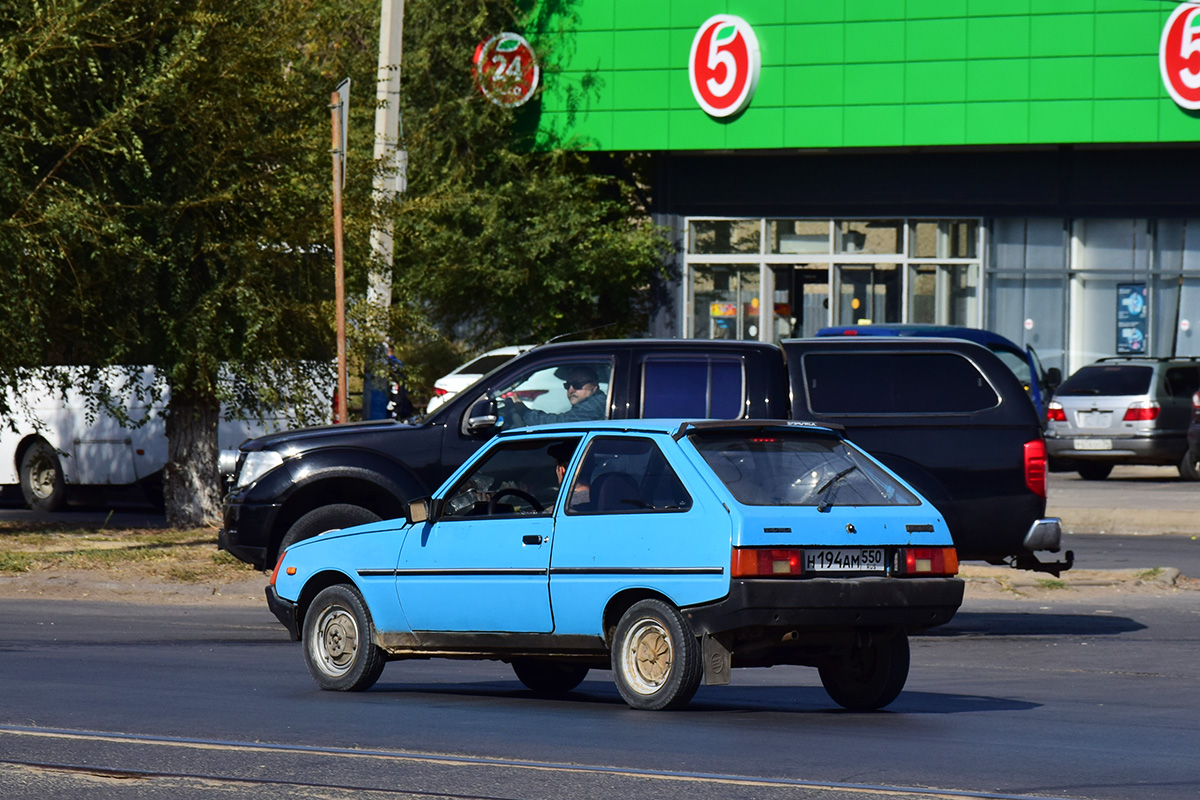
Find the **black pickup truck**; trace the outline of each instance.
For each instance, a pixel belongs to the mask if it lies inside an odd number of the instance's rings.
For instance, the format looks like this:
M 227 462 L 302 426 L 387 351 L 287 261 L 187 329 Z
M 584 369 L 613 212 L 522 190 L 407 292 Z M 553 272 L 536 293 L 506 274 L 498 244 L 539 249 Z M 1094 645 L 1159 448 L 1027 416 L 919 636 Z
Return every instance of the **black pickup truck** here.
M 547 344 L 512 359 L 415 425 L 388 420 L 305 429 L 248 440 L 241 446 L 225 505 L 219 546 L 246 562 L 267 569 L 290 543 L 333 529 L 405 514 L 407 501 L 430 493 L 500 428 L 590 418 L 630 419 L 659 417 L 803 419 L 844 425 L 848 436 L 901 475 L 938 507 L 950 528 L 962 558 L 1057 573 L 1071 566 L 1071 553 L 1062 562 L 1042 563 L 1034 553 L 1059 550 L 1059 521 L 1045 518 L 1045 453 L 1039 418 L 1019 381 L 991 352 L 974 343 L 944 339 L 824 339 L 786 341 L 782 347 L 756 342 L 689 340 L 609 340 Z

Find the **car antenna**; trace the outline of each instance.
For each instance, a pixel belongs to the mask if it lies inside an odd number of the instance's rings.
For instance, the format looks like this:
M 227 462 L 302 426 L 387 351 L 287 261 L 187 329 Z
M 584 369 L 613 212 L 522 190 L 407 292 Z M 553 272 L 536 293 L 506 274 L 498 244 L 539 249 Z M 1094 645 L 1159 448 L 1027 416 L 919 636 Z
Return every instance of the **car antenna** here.
M 566 333 L 555 336 L 542 343 L 543 346 L 563 339 L 569 337 L 591 332 L 614 326 L 616 323 L 614 322 L 590 328 Z

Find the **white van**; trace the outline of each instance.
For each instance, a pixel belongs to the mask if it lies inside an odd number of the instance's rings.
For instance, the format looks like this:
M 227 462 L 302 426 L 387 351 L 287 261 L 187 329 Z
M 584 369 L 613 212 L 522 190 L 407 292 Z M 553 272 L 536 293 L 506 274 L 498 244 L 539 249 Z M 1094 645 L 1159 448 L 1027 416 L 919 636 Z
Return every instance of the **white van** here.
M 50 511 L 61 507 L 74 489 L 89 487 L 142 487 L 151 503 L 161 502 L 161 473 L 167 461 L 168 450 L 163 415 L 169 395 L 164 386 L 159 400 L 147 401 L 154 378 L 153 367 L 131 373 L 118 368 L 103 371 L 100 383 L 105 384 L 130 422 L 124 422 L 83 392 L 71 387 L 64 395 L 57 382 L 75 386 L 82 381 L 83 371 L 65 367 L 54 379 L 32 379 L 25 381 L 19 394 L 9 390 L 4 395 L 9 412 L 0 420 L 0 486 L 19 485 L 26 504 L 35 510 Z M 264 420 L 225 420 L 223 414 L 218 428 L 219 450 L 235 450 L 244 439 L 295 427 L 296 419 L 281 417 Z

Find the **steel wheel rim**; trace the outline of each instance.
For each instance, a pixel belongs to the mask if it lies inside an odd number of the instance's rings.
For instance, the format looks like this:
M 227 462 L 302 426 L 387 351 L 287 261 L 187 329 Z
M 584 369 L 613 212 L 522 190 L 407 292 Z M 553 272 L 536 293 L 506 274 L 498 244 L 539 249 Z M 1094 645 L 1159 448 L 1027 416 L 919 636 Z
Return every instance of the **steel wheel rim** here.
M 339 677 L 349 672 L 354 664 L 359 642 L 359 633 L 356 619 L 349 609 L 337 603 L 324 608 L 315 626 L 312 645 L 322 670 L 332 677 Z
M 659 620 L 651 618 L 643 618 L 634 623 L 626 637 L 622 655 L 623 670 L 630 688 L 641 695 L 650 695 L 660 690 L 670 677 L 673 664 L 674 650 L 670 635 Z
M 53 494 L 58 472 L 50 459 L 43 455 L 39 455 L 32 463 L 30 469 L 31 492 L 39 499 L 47 499 Z

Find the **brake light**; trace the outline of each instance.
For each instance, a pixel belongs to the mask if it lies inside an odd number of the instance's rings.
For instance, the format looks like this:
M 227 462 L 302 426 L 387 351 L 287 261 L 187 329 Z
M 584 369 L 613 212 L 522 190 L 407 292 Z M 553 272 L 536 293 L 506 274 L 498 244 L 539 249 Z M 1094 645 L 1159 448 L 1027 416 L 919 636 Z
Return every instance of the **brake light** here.
M 1158 416 L 1160 411 L 1160 407 L 1158 403 L 1151 401 L 1140 401 L 1129 406 L 1123 418 L 1124 421 L 1154 421 Z
M 1047 498 L 1046 481 L 1047 460 L 1046 447 L 1044 442 L 1041 438 L 1024 443 L 1024 474 L 1027 487 L 1036 495 L 1042 498 Z
M 1200 390 L 1199 392 L 1194 393 L 1192 399 L 1192 404 L 1194 412 L 1200 413 Z
M 448 393 L 448 390 L 441 388 L 435 386 L 433 390 L 434 396 L 442 396 Z
M 774 577 L 797 576 L 803 574 L 803 551 L 798 548 L 734 548 L 732 556 L 731 573 L 733 577 Z
M 952 547 L 910 547 L 905 549 L 904 553 L 905 575 L 931 576 L 952 576 L 958 573 L 958 561 L 956 549 Z
M 1067 417 L 1061 403 L 1052 400 L 1047 407 L 1047 420 L 1051 422 L 1067 422 Z
M 856 330 L 845 330 L 844 332 L 843 330 L 843 335 L 851 336 L 854 335 L 858 335 L 858 331 Z

